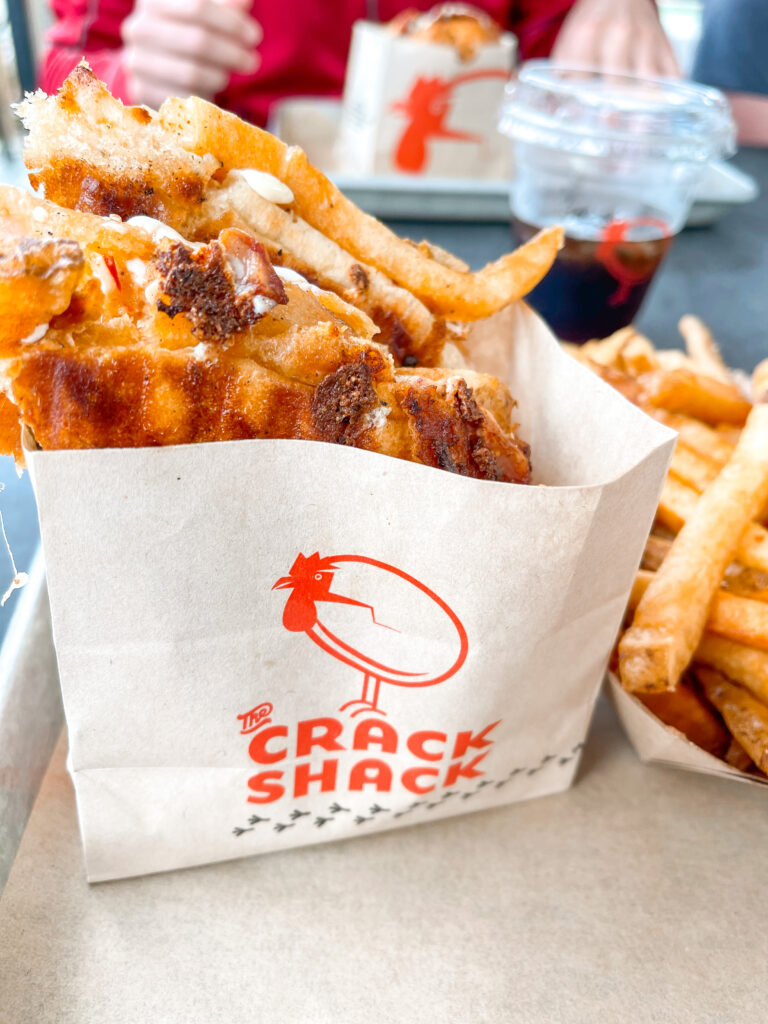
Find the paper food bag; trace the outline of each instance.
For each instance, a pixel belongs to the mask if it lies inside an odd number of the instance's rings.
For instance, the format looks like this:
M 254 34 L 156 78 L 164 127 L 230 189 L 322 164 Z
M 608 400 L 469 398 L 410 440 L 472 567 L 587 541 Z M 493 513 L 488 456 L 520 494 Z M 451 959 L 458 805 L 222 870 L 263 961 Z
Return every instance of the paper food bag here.
M 375 832 L 560 791 L 571 783 L 609 653 L 653 516 L 674 437 L 562 352 L 542 323 L 521 303 L 478 327 L 471 344 L 478 363 L 503 375 L 519 402 L 520 434 L 531 443 L 536 487 L 471 479 L 360 450 L 315 442 L 255 440 L 160 448 L 27 453 L 38 503 L 75 788 L 90 881 L 169 869 Z
M 505 85 L 514 65 L 517 41 L 509 32 L 502 35 L 498 41 L 481 47 L 472 59 L 462 61 L 453 46 L 425 42 L 394 34 L 384 25 L 362 21 L 355 24 L 346 77 L 336 158 L 339 169 L 347 173 L 366 175 L 410 174 L 436 177 L 508 179 L 510 172 L 510 149 L 507 141 L 499 134 L 496 123 Z
M 660 721 L 635 697 L 623 689 L 620 682 L 613 673 L 608 673 L 609 685 L 614 705 L 632 745 L 643 762 L 660 764 L 764 786 L 768 785 L 768 780 L 745 773 L 703 750 L 687 738 L 684 734 Z

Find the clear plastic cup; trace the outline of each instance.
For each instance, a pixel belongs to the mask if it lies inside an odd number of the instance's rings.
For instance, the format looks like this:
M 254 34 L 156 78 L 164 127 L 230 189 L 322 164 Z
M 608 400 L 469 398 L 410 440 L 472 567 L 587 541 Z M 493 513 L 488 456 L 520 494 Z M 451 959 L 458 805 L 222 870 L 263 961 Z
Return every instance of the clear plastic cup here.
M 498 128 L 514 142 L 515 170 L 511 193 L 512 225 L 517 241 L 524 241 L 543 226 L 560 223 L 565 229 L 566 241 L 552 270 L 528 299 L 561 338 L 579 342 L 609 334 L 633 320 L 655 273 L 675 236 L 684 225 L 700 175 L 709 161 L 735 152 L 735 128 L 726 98 L 717 90 L 682 81 L 641 78 L 542 61 L 527 62 L 507 88 Z

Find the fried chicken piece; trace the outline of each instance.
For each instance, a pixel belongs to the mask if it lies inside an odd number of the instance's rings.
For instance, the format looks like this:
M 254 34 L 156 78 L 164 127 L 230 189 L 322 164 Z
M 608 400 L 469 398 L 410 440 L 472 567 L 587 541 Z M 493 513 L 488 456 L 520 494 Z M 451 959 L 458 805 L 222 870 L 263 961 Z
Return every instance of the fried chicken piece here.
M 4 237 L 0 254 L 0 357 L 11 355 L 22 345 L 45 333 L 50 320 L 69 306 L 73 292 L 83 274 L 84 260 L 80 247 L 75 242 L 58 240 L 16 239 Z
M 431 382 L 408 380 L 374 386 L 372 375 L 362 360 L 333 371 L 315 388 L 275 373 L 252 360 L 224 355 L 208 356 L 189 349 L 172 350 L 131 347 L 48 349 L 33 346 L 13 377 L 12 390 L 20 419 L 27 424 L 43 449 L 137 447 L 252 438 L 290 438 L 337 443 L 369 450 L 476 478 L 528 483 L 531 475 L 525 445 L 504 434 L 490 415 L 478 409 L 467 415 L 455 393 L 441 393 Z M 0 446 L 6 452 L 15 442 L 0 416 Z M 464 402 L 471 393 L 464 383 Z
M 181 238 L 150 239 L 144 224 L 105 224 L 103 218 L 67 211 L 64 222 L 75 238 L 64 240 L 46 237 L 58 215 L 48 202 L 0 188 L 0 229 L 29 232 L 6 253 L 4 287 L 27 296 L 35 286 L 40 316 L 49 317 L 35 334 L 21 338 L 22 320 L 8 333 L 1 369 L 8 405 L 0 407 L 0 449 L 19 455 L 19 425 L 24 422 L 44 449 L 147 446 L 251 438 L 296 438 L 349 445 L 483 479 L 528 482 L 530 474 L 527 446 L 517 440 L 509 417 L 514 402 L 500 383 L 482 375 L 438 370 L 397 372 L 389 351 L 374 340 L 376 327 L 363 313 L 282 268 L 273 269 L 260 242 L 238 228 L 228 228 L 208 244 L 192 244 Z
M 295 270 L 312 282 L 360 309 L 376 323 L 397 364 L 438 365 L 444 342 L 453 330 L 405 289 L 395 285 L 385 274 L 361 262 L 292 212 L 262 197 L 248 184 L 247 175 L 234 170 L 223 182 L 218 161 L 188 152 L 177 134 L 164 127 L 158 116 L 142 108 L 127 108 L 115 98 L 83 63 L 73 71 L 56 97 L 37 93 L 18 106 L 29 132 L 24 154 L 33 187 L 43 189 L 46 196 L 62 206 L 99 215 L 149 216 L 165 223 L 192 241 L 209 241 L 227 227 L 243 227 L 264 245 L 272 262 Z
M 439 4 L 426 13 L 411 9 L 403 12 L 389 23 L 390 28 L 396 35 L 407 35 L 411 40 L 453 46 L 462 62 L 471 60 L 483 46 L 497 41 L 501 35 L 501 28 L 486 12 L 467 4 Z

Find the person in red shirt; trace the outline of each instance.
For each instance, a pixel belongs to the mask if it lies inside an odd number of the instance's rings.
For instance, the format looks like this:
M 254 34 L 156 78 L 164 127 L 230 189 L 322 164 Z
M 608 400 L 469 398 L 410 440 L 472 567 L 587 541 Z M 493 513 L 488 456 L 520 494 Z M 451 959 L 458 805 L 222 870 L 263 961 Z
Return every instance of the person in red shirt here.
M 116 96 L 125 102 L 158 107 L 168 95 L 201 95 L 257 124 L 265 124 L 272 103 L 290 95 L 335 96 L 341 93 L 353 23 L 360 18 L 387 21 L 406 8 L 429 10 L 435 0 L 412 0 L 408 4 L 391 0 L 290 0 L 289 4 L 265 0 L 51 0 L 56 18 L 40 68 L 39 85 L 53 93 L 82 56 Z M 654 0 L 481 0 L 475 4 L 518 35 L 521 59 L 552 54 L 555 58 L 644 73 L 677 74 L 675 58 L 660 24 Z

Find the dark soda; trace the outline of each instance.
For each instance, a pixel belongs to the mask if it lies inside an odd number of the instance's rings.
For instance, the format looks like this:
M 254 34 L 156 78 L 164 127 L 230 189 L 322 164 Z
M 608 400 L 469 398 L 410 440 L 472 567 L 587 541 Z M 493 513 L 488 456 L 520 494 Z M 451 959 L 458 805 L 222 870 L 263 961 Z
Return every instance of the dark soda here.
M 601 239 L 591 240 L 574 238 L 567 235 L 553 266 L 539 285 L 526 297 L 526 301 L 539 313 L 558 337 L 578 344 L 594 338 L 603 338 L 632 322 L 639 309 L 648 288 L 672 241 L 662 223 L 655 225 L 649 218 L 650 223 L 617 221 L 606 228 Z M 526 241 L 540 229 L 514 217 L 512 224 L 513 235 L 519 244 Z M 644 235 L 658 235 L 637 240 L 625 236 L 639 230 Z

